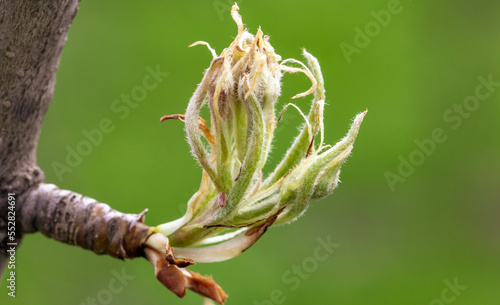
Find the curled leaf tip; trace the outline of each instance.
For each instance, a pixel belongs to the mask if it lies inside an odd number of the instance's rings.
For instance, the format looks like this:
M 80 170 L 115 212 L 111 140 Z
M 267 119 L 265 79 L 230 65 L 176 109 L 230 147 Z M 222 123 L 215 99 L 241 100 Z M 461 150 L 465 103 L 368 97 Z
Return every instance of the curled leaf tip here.
M 175 114 L 171 115 L 165 115 L 159 119 L 161 123 L 167 120 L 171 119 L 175 119 L 179 120 L 184 121 L 185 118 L 183 114 Z
M 210 45 L 210 44 L 204 41 L 196 41 L 188 46 L 188 47 L 192 47 L 198 45 L 205 45 L 211 53 L 213 57 L 213 59 L 217 58 L 217 56 L 216 52 Z

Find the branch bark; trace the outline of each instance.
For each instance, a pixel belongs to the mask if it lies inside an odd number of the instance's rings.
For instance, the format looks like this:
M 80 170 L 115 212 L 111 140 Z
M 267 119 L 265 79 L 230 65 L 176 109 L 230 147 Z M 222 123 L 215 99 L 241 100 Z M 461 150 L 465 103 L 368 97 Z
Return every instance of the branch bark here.
M 143 224 L 145 211 L 139 214 L 124 214 L 112 209 L 108 205 L 68 190 L 61 190 L 52 184 L 41 184 L 36 188 L 30 191 L 19 211 L 20 217 L 18 221 L 24 233 L 35 232 L 39 231 L 46 236 L 71 245 L 76 245 L 92 251 L 97 254 L 106 254 L 120 259 L 140 257 L 144 256 L 142 244 L 149 234 L 149 227 Z

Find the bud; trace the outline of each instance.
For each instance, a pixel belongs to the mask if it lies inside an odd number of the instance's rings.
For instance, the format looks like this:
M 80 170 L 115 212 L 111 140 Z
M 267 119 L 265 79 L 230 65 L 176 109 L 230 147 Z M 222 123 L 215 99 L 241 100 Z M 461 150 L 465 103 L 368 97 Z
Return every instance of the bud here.
M 323 79 L 318 61 L 310 54 L 303 50 L 308 66 L 294 59 L 281 60 L 260 28 L 255 36 L 249 33 L 243 25 L 238 6 L 234 5 L 231 14 L 238 27 L 238 34 L 232 43 L 218 56 L 208 43 L 199 41 L 190 46 L 204 44 L 212 52 L 213 59 L 202 80 L 189 102 L 185 115 L 166 116 L 162 119 L 175 118 L 185 121 L 187 137 L 193 154 L 203 169 L 201 186 L 188 203 L 188 209 L 183 218 L 157 227 L 157 231 L 169 237 L 171 244 L 182 247 L 203 244 L 213 236 L 231 239 L 237 237 L 232 231 L 236 228 L 253 228 L 267 219 L 277 219 L 277 224 L 293 221 L 306 210 L 311 199 L 319 198 L 329 195 L 337 185 L 340 169 L 350 152 L 365 113 L 359 114 L 347 136 L 332 148 L 325 150 L 323 117 L 325 94 Z M 295 73 L 302 72 L 310 78 L 312 85 L 308 91 L 297 95 L 293 99 L 315 93 L 309 114 L 305 116 L 299 109 L 306 122 L 298 136 L 276 169 L 266 179 L 262 180 L 262 171 L 267 159 L 276 125 L 275 106 L 281 90 L 280 83 L 283 72 Z M 206 103 L 210 111 L 210 129 L 200 115 L 200 111 Z M 295 64 L 294 68 L 285 64 Z
M 357 115 L 347 135 L 333 147 L 324 146 L 324 127 L 323 116 L 325 101 L 324 81 L 318 61 L 304 49 L 303 53 L 308 65 L 294 59 L 281 60 L 260 28 L 255 36 L 245 29 L 235 3 L 231 13 L 238 28 L 238 34 L 232 43 L 218 55 L 207 42 L 198 41 L 191 45 L 206 45 L 214 58 L 189 102 L 185 115 L 166 115 L 161 120 L 176 119 L 184 121 L 187 137 L 192 153 L 203 169 L 200 189 L 189 199 L 187 213 L 180 219 L 157 226 L 146 244 L 157 252 L 166 251 L 168 263 L 177 267 L 188 262 L 214 262 L 229 259 L 242 253 L 258 240 L 271 225 L 294 221 L 306 211 L 311 200 L 328 196 L 337 187 L 340 170 L 350 153 L 366 111 Z M 294 98 L 314 94 L 308 115 L 303 114 L 295 104 L 287 104 L 280 115 L 290 106 L 295 107 L 306 121 L 299 134 L 275 170 L 264 179 L 262 172 L 270 150 L 275 127 L 279 122 L 275 114 L 276 103 L 281 91 L 281 79 L 283 72 L 294 73 L 305 73 L 313 83 L 308 91 L 298 94 Z M 200 112 L 205 105 L 210 109 L 210 120 L 201 119 Z M 172 287 L 181 295 L 185 287 Z M 219 289 L 211 284 L 213 293 L 219 294 Z M 152 262 L 157 262 L 155 255 L 148 254 Z M 181 275 L 175 268 L 169 267 L 173 273 Z M 157 274 L 163 276 L 161 264 Z M 175 260 L 174 255 L 185 260 Z
M 219 199 L 219 205 L 224 206 L 226 202 L 232 206 L 241 200 L 248 188 L 255 173 L 261 170 L 270 147 L 274 126 L 274 105 L 280 93 L 281 68 L 278 63 L 281 59 L 270 44 L 268 35 L 264 37 L 260 28 L 255 36 L 246 31 L 238 11 L 238 6 L 233 6 L 232 15 L 238 27 L 238 34 L 233 42 L 217 57 L 207 42 L 197 42 L 191 45 L 204 44 L 211 50 L 214 58 L 201 83 L 190 101 L 186 114 L 186 131 L 193 153 L 209 176 L 218 191 L 220 199 L 224 199 L 224 205 Z M 209 153 L 200 140 L 203 135 L 198 127 L 198 123 L 201 107 L 206 100 L 210 110 L 212 126 L 211 131 L 215 140 Z

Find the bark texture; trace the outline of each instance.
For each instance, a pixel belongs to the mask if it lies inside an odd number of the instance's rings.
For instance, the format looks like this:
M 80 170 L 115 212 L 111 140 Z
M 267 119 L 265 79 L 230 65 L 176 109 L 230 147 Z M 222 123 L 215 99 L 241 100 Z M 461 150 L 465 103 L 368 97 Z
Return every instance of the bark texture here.
M 49 237 L 68 244 L 79 246 L 99 254 L 106 254 L 120 259 L 140 257 L 144 255 L 141 245 L 148 235 L 149 227 L 143 224 L 145 211 L 137 215 L 133 214 L 123 214 L 111 208 L 106 204 L 100 203 L 93 199 L 67 190 L 61 190 L 52 184 L 41 184 L 31 191 L 18 211 L 20 216 L 19 223 L 24 233 L 35 232 L 39 231 Z
M 143 256 L 141 244 L 147 235 L 148 227 L 143 224 L 143 213 L 137 215 L 120 213 L 101 203 L 70 191 L 59 190 L 56 186 L 44 184 L 44 173 L 36 164 L 36 149 L 42 121 L 52 99 L 61 53 L 67 38 L 67 33 L 78 8 L 78 0 L 0 0 L 0 277 L 5 266 L 7 257 L 7 241 L 19 244 L 24 233 L 40 231 L 47 236 L 69 244 L 77 245 L 100 254 L 107 254 L 121 259 Z M 7 240 L 7 216 L 8 206 L 7 197 L 8 193 L 14 193 L 16 200 L 15 210 L 16 214 L 16 241 Z

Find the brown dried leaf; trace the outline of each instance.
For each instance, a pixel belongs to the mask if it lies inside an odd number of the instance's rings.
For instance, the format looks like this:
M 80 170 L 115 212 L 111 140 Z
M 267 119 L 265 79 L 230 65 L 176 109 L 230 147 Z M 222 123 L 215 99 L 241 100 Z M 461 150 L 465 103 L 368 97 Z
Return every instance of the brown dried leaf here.
M 220 304 L 224 304 L 227 295 L 217 283 L 213 279 L 208 277 L 204 277 L 198 273 L 185 269 L 182 271 L 189 273 L 186 276 L 186 286 L 191 290 L 203 296 L 211 299 Z
M 145 248 L 145 253 L 148 260 L 154 265 L 156 278 L 167 288 L 179 297 L 182 298 L 186 293 L 186 283 L 185 276 L 181 270 L 174 265 L 169 264 L 165 258 L 165 254 L 161 254 L 155 250 L 149 248 Z

